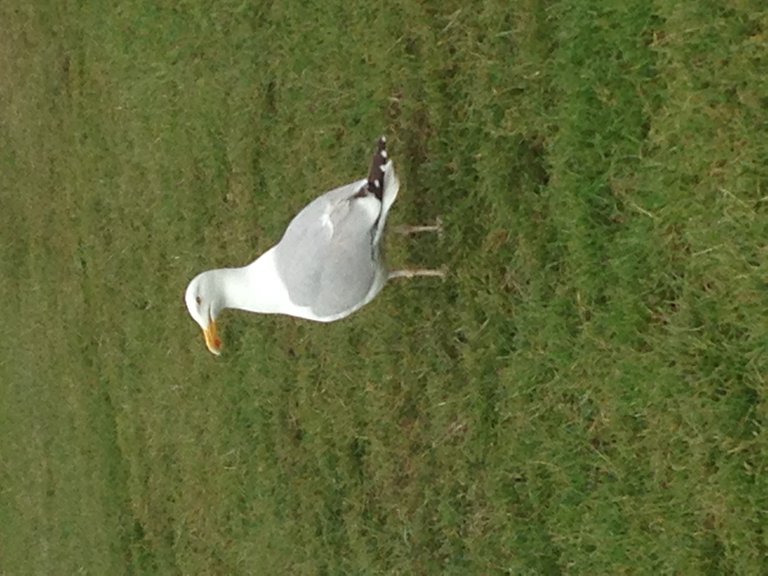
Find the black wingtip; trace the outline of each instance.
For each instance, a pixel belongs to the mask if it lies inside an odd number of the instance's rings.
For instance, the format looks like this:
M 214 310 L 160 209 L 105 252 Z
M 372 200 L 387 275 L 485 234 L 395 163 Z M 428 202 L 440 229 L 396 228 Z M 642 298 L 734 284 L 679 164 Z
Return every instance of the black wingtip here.
M 372 158 L 371 165 L 369 171 L 368 178 L 367 191 L 375 195 L 381 201 L 384 188 L 384 167 L 388 161 L 388 155 L 386 147 L 386 136 L 381 136 L 377 143 L 377 148 Z

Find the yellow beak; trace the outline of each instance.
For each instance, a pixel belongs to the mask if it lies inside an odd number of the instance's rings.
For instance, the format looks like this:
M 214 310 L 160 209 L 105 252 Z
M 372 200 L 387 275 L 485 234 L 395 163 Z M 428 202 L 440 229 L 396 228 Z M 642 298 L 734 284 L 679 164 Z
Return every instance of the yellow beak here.
M 211 320 L 208 326 L 204 331 L 205 342 L 209 351 L 215 355 L 220 355 L 221 351 L 222 343 L 218 336 L 217 330 L 217 326 L 214 320 Z

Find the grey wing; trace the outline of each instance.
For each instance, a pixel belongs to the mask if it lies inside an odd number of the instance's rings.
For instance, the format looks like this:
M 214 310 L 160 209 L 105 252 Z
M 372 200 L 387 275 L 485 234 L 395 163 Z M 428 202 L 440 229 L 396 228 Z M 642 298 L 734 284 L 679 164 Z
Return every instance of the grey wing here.
M 292 220 L 276 249 L 277 272 L 287 287 L 291 301 L 300 306 L 309 306 L 317 316 L 329 316 L 351 309 L 364 301 L 374 281 L 378 265 L 372 243 L 373 235 L 381 204 L 372 196 L 355 196 L 365 181 L 360 181 L 329 192 L 310 203 Z

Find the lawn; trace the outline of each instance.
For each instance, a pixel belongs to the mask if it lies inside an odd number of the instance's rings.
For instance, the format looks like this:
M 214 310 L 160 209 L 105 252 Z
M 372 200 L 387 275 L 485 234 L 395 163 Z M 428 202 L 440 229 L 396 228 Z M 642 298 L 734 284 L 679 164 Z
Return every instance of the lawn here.
M 762 0 L 557 0 L 404 2 L 153 2 L 133 0 L 107 4 L 10 0 L 0 5 L 0 289 L 4 306 L 0 366 L 0 574 L 226 574 L 762 575 L 768 565 L 768 11 Z M 391 265 L 446 266 L 448 278 L 393 281 L 373 303 L 344 321 L 326 325 L 285 317 L 226 312 L 221 319 L 224 354 L 212 357 L 182 301 L 187 281 L 206 268 L 245 264 L 276 241 L 292 216 L 317 193 L 364 176 L 375 139 L 386 133 L 403 184 L 391 224 L 444 222 L 444 235 L 386 239 Z

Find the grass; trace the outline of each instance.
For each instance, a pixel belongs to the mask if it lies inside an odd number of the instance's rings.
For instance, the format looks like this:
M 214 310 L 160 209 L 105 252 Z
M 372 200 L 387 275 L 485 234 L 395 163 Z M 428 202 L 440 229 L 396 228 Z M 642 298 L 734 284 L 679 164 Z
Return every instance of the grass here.
M 0 574 L 761 574 L 768 561 L 768 400 L 768 163 L 768 11 L 760 1 L 535 0 L 390 4 L 182 2 L 172 8 L 131 0 L 107 8 L 68 2 L 6 3 L 0 7 L 0 289 L 4 306 L 0 360 Z M 387 133 L 404 184 L 392 223 L 445 221 L 445 237 L 388 241 L 391 262 L 449 267 L 447 281 L 398 281 L 354 317 L 330 325 L 228 312 L 222 320 L 225 355 L 213 358 L 183 306 L 182 291 L 193 274 L 209 267 L 245 263 L 276 241 L 291 216 L 316 193 L 360 176 L 380 133 Z

